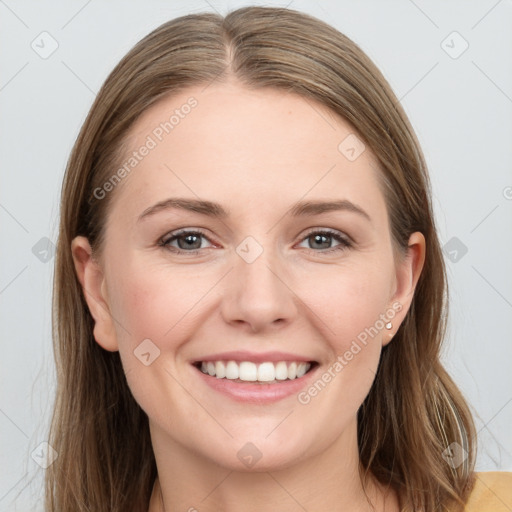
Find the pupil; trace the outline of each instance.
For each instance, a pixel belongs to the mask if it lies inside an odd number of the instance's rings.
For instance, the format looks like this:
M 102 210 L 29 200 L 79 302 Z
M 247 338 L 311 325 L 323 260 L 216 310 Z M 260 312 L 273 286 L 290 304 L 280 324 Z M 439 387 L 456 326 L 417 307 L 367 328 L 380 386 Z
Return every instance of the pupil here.
M 192 244 L 194 244 L 194 240 L 192 239 L 197 239 L 195 240 L 197 243 L 198 236 L 193 234 L 186 235 L 184 238 L 186 240 L 186 244 L 188 248 L 192 247 Z M 198 247 L 193 247 L 196 248 L 200 248 Z
M 328 240 L 329 238 L 330 237 L 325 235 L 319 234 L 315 235 L 314 236 L 315 243 L 319 243 L 322 244 L 321 239 Z M 329 245 L 328 242 L 323 242 L 325 243 L 323 244 L 327 243 L 327 245 Z

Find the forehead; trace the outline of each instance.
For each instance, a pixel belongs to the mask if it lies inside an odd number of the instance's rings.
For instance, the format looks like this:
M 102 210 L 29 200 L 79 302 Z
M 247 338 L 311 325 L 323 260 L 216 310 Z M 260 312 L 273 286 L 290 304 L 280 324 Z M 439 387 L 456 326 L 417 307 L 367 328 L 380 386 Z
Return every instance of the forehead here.
M 139 213 L 156 201 L 175 196 L 208 199 L 230 205 L 229 209 L 241 213 L 281 205 L 288 207 L 301 199 L 347 198 L 359 204 L 363 203 L 378 216 L 385 215 L 385 203 L 378 184 L 378 165 L 369 148 L 364 148 L 350 124 L 319 103 L 293 93 L 270 88 L 252 90 L 237 84 L 227 83 L 193 87 L 163 99 L 143 113 L 129 132 L 121 164 L 128 169 L 127 176 L 116 192 L 115 202 L 123 202 L 124 206 Z

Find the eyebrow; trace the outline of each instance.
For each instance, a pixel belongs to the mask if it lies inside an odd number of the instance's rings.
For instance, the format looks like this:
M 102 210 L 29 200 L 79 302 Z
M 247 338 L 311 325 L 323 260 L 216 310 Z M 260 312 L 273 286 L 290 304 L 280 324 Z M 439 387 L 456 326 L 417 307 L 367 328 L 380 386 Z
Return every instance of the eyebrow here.
M 143 211 L 139 217 L 137 222 L 142 220 L 159 212 L 171 209 L 181 209 L 216 218 L 223 219 L 230 216 L 230 212 L 217 203 L 205 200 L 181 198 L 170 198 L 161 201 Z M 304 201 L 294 204 L 287 213 L 293 217 L 318 215 L 324 213 L 334 211 L 346 211 L 358 214 L 371 222 L 371 218 L 365 210 L 348 200 L 325 201 Z

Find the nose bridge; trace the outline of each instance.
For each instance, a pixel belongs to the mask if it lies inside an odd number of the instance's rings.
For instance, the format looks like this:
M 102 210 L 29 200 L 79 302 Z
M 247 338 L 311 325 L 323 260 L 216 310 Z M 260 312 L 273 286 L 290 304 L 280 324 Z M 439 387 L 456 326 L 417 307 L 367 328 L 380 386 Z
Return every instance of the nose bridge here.
M 258 241 L 254 236 L 248 236 L 236 247 L 237 259 L 236 258 L 235 270 L 237 277 L 246 288 L 251 287 L 250 293 L 254 295 L 256 291 L 264 294 L 273 293 L 279 293 L 279 288 L 282 283 L 278 276 L 279 266 L 274 248 L 270 246 L 271 237 L 267 237 L 265 241 Z M 265 248 L 262 243 L 266 243 Z
M 236 248 L 235 267 L 231 275 L 228 297 L 226 297 L 224 312 L 228 321 L 244 321 L 252 325 L 253 330 L 261 328 L 266 324 L 271 324 L 276 321 L 289 318 L 293 313 L 293 300 L 292 293 L 286 285 L 286 278 L 284 268 L 272 247 L 268 246 L 272 237 L 266 237 L 267 244 L 265 248 L 254 236 L 247 236 Z

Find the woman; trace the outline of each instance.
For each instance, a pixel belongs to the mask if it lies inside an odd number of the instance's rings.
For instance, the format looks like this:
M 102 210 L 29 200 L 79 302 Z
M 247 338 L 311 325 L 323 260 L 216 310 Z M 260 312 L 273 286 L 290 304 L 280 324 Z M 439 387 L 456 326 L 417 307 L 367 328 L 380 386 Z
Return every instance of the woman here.
M 480 510 L 493 497 L 509 500 L 510 474 L 474 474 L 476 432 L 467 403 L 438 360 L 446 322 L 446 275 L 434 223 L 426 165 L 412 128 L 386 80 L 356 44 L 325 23 L 292 10 L 251 6 L 226 15 L 196 14 L 169 21 L 144 38 L 121 61 L 102 87 L 76 142 L 64 178 L 54 294 L 54 328 L 59 387 L 49 442 L 60 455 L 47 472 L 47 509 L 53 511 L 295 510 L 398 511 Z

